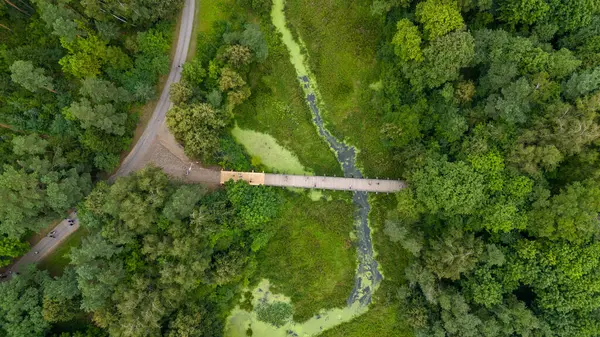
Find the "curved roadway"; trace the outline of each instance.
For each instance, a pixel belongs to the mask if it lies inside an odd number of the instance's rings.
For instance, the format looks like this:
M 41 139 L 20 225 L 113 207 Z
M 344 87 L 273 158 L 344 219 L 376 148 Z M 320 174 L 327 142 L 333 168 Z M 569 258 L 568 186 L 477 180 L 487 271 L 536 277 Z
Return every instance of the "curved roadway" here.
M 165 116 L 171 104 L 169 97 L 169 89 L 171 84 L 179 81 L 181 77 L 181 66 L 186 60 L 191 39 L 193 28 L 195 8 L 195 0 L 186 0 L 183 8 L 179 31 L 175 56 L 172 63 L 169 75 L 162 92 L 158 103 L 148 124 L 141 137 L 127 156 L 117 171 L 109 180 L 113 180 L 120 176 L 126 175 L 135 169 L 139 162 L 142 161 L 152 144 L 165 120 Z M 19 259 L 11 268 L 8 272 L 11 274 L 18 271 L 20 267 L 32 263 L 36 263 L 42 260 L 58 247 L 65 239 L 79 228 L 79 222 L 75 213 L 71 213 L 70 218 L 74 219 L 75 223 L 71 226 L 66 219 L 62 221 L 53 229 L 54 233 L 53 237 L 46 236 L 35 245 L 31 249 L 28 253 Z

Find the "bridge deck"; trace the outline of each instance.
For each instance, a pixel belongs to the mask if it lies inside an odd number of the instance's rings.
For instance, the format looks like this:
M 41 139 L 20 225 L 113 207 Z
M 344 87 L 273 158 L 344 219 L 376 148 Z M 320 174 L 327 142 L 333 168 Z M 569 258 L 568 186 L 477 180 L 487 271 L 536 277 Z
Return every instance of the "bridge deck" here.
M 265 173 L 247 172 L 223 171 L 221 171 L 220 183 L 223 184 L 230 179 L 236 181 L 241 180 L 245 180 L 251 185 L 265 185 Z
M 335 177 L 290 175 L 282 174 L 272 174 L 226 171 L 221 171 L 221 184 L 230 179 L 237 180 L 246 180 L 252 185 L 260 185 L 290 187 L 318 189 L 354 191 L 381 192 L 395 192 L 407 187 L 404 181 L 394 180 Z

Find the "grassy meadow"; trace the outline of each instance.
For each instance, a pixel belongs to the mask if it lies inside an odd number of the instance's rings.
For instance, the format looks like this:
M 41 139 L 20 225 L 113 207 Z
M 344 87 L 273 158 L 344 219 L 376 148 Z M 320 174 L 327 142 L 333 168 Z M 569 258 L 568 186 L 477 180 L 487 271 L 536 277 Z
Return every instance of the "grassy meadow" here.
M 289 192 L 286 204 L 278 220 L 281 227 L 277 234 L 260 254 L 258 260 L 258 270 L 256 274 L 257 279 L 267 278 L 271 281 L 272 289 L 291 297 L 294 308 L 294 319 L 300 323 L 317 314 L 320 309 L 343 307 L 354 285 L 354 277 L 356 265 L 356 249 L 351 240 L 350 233 L 353 229 L 353 215 L 354 207 L 346 194 L 336 193 L 333 201 L 313 201 L 304 194 Z
M 373 106 L 372 99 L 375 92 L 371 87 L 376 87 L 375 83 L 379 82 L 379 71 L 376 59 L 377 45 L 383 28 L 380 19 L 370 13 L 371 0 L 344 1 L 340 0 L 313 0 L 309 1 L 287 0 L 285 15 L 292 28 L 301 39 L 307 50 L 310 67 L 315 77 L 326 108 L 324 116 L 330 130 L 339 137 L 348 141 L 359 149 L 359 162 L 367 176 L 381 176 L 396 177 L 396 171 L 391 161 L 391 155 L 380 140 L 380 118 L 377 107 Z
M 370 220 L 375 248 L 377 254 L 376 258 L 380 265 L 380 269 L 384 275 L 384 279 L 375 295 L 369 311 L 351 321 L 335 327 L 317 336 L 320 337 L 414 337 L 412 330 L 406 322 L 401 319 L 398 307 L 393 300 L 398 288 L 406 282 L 403 277 L 405 267 L 408 265 L 410 254 L 402 249 L 398 243 L 392 243 L 383 231 L 383 227 L 386 217 L 386 213 L 396 205 L 394 195 L 378 195 L 371 197 L 371 203 L 372 211 L 370 215 Z

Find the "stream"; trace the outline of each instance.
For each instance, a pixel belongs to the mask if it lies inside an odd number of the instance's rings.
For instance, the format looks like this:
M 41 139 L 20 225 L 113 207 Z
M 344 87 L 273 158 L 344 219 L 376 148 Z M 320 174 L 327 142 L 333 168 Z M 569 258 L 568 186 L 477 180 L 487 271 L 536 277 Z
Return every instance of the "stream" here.
M 356 206 L 355 221 L 355 229 L 357 249 L 357 260 L 358 264 L 355 276 L 354 287 L 348 298 L 346 307 L 324 310 L 304 323 L 290 322 L 278 328 L 258 320 L 254 312 L 249 312 L 239 309 L 234 310 L 228 320 L 225 335 L 229 337 L 238 337 L 245 336 L 248 328 L 252 329 L 252 335 L 260 337 L 295 336 L 313 336 L 342 323 L 349 321 L 367 311 L 373 295 L 382 279 L 382 275 L 378 268 L 378 264 L 374 257 L 374 252 L 368 218 L 370 208 L 367 192 L 356 191 L 353 195 L 353 202 Z M 284 0 L 274 0 L 271 15 L 273 24 L 282 35 L 282 39 L 290 53 L 290 61 L 293 65 L 297 73 L 299 82 L 306 96 L 306 100 L 313 116 L 313 121 L 317 128 L 319 134 L 326 140 L 330 147 L 334 151 L 346 177 L 363 178 L 356 164 L 357 149 L 339 140 L 326 128 L 322 116 L 324 109 L 314 77 L 308 69 L 308 63 L 300 47 L 302 41 L 296 42 L 287 26 L 284 11 Z M 263 280 L 253 292 L 254 299 L 252 304 L 275 302 L 279 301 L 290 302 L 284 295 L 270 293 L 268 280 Z

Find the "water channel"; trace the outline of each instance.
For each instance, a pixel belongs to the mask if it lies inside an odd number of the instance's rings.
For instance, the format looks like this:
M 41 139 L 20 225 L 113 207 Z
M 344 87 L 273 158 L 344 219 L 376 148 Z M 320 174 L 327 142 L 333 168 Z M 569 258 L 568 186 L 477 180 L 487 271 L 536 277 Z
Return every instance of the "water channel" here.
M 233 311 L 227 323 L 226 336 L 231 337 L 238 337 L 245 336 L 248 328 L 252 329 L 252 335 L 261 337 L 266 336 L 272 337 L 297 336 L 312 336 L 337 325 L 351 320 L 367 311 L 373 295 L 382 279 L 382 275 L 378 268 L 378 264 L 374 257 L 374 252 L 368 218 L 370 208 L 367 192 L 354 192 L 353 201 L 356 207 L 355 220 L 358 265 L 356 271 L 354 288 L 348 298 L 346 307 L 327 310 L 321 312 L 307 321 L 302 323 L 290 322 L 283 326 L 278 328 L 258 320 L 255 313 L 237 309 Z M 273 24 L 282 35 L 283 41 L 290 53 L 290 61 L 294 66 L 300 83 L 306 96 L 307 103 L 313 115 L 313 121 L 319 133 L 327 142 L 336 155 L 346 177 L 362 178 L 362 175 L 356 164 L 357 149 L 337 139 L 325 126 L 322 116 L 323 106 L 314 76 L 310 73 L 307 60 L 301 50 L 301 41 L 296 42 L 287 26 L 284 11 L 284 0 L 274 0 L 271 15 Z M 269 291 L 269 282 L 264 279 L 253 292 L 254 297 L 253 304 L 280 301 L 289 302 L 289 298 L 279 294 L 274 294 Z

